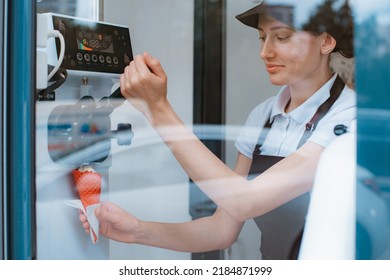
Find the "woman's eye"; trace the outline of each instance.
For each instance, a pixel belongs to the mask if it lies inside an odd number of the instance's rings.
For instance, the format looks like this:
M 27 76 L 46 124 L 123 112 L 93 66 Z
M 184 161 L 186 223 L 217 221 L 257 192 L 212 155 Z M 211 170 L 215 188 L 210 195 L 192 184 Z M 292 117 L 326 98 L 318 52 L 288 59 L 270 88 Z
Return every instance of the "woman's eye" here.
M 289 36 L 278 36 L 276 37 L 277 39 L 278 40 L 282 42 L 285 41 L 289 39 Z
M 259 39 L 261 41 L 265 41 L 265 36 L 260 36 Z

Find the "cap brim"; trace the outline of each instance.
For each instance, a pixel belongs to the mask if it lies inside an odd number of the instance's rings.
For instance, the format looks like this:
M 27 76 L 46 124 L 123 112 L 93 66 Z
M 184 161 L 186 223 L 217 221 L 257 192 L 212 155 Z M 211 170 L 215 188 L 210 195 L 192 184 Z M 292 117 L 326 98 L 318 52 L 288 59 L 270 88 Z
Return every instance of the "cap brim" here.
M 240 22 L 250 27 L 256 28 L 257 29 L 258 28 L 259 20 L 259 16 L 267 14 L 267 10 L 266 5 L 263 5 L 263 3 L 260 4 L 250 9 L 245 12 L 238 15 L 236 17 Z

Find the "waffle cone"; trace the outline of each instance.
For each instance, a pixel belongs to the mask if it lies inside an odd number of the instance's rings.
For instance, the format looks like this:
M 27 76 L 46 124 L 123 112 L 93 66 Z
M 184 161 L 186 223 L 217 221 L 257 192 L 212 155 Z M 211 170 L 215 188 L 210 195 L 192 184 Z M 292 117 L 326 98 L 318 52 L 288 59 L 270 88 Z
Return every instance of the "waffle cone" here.
M 90 205 L 98 204 L 100 201 L 101 187 L 102 177 L 99 173 L 91 171 L 82 171 L 75 169 L 72 173 L 80 199 L 85 209 Z

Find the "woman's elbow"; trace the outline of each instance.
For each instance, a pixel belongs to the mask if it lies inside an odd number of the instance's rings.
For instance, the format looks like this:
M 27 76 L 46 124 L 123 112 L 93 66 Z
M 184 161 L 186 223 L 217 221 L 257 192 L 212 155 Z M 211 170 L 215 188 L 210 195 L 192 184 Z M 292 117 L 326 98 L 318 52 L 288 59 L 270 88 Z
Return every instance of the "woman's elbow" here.
M 262 213 L 264 209 L 260 209 L 258 199 L 254 199 L 256 194 L 253 190 L 255 189 L 248 180 L 246 181 L 247 185 L 243 187 L 243 183 L 241 181 L 241 188 L 237 191 L 231 192 L 227 195 L 219 197 L 215 202 L 218 206 L 222 208 L 231 218 L 237 222 L 242 223 L 249 219 L 255 217 L 257 213 Z
M 220 241 L 218 250 L 224 250 L 229 248 L 237 241 L 238 235 L 239 234 L 228 234 L 221 240 Z
M 237 198 L 224 205 L 224 211 L 233 219 L 237 222 L 242 223 L 248 220 L 253 218 L 264 214 L 272 210 L 267 208 L 269 205 L 265 202 L 261 203 L 248 197 L 240 197 L 242 198 Z
M 236 222 L 243 223 L 247 220 L 253 217 L 251 214 L 252 212 L 248 207 L 247 205 L 239 204 L 240 203 L 235 203 L 227 209 L 225 209 L 225 210 L 231 218 L 233 218 Z

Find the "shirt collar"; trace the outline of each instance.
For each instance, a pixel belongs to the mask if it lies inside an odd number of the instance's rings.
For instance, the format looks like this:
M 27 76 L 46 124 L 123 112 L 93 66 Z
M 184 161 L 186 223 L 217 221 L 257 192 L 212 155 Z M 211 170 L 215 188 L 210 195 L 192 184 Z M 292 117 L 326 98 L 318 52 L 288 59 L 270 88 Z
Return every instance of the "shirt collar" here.
M 270 119 L 272 123 L 274 120 L 275 116 L 280 115 L 289 116 L 297 122 L 301 124 L 305 122 L 310 117 L 314 115 L 320 105 L 328 99 L 330 95 L 330 90 L 338 74 L 334 74 L 330 80 L 326 83 L 316 92 L 308 99 L 305 102 L 295 109 L 287 114 L 284 111 L 285 108 L 290 99 L 290 92 L 288 86 L 284 86 L 278 93 L 274 104 L 272 108 Z

